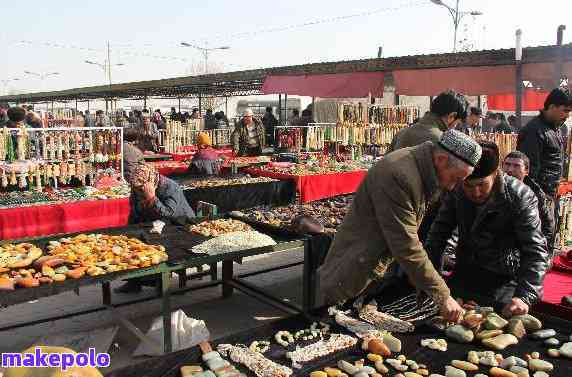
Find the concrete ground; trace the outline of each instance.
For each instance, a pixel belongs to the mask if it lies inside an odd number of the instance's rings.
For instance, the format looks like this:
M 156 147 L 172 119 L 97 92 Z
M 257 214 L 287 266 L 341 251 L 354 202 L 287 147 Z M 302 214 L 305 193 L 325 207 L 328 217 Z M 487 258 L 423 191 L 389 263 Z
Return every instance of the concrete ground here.
M 182 309 L 188 316 L 205 321 L 211 334 L 211 339 L 215 339 L 250 328 L 257 327 L 265 322 L 282 318 L 287 314 L 237 291 L 229 299 L 222 299 L 220 286 L 172 296 L 172 310 Z M 68 292 L 12 307 L 0 309 L 0 326 L 34 320 L 101 306 L 101 286 L 82 287 L 79 296 L 72 292 Z M 2 332 L 0 336 L 0 352 L 18 352 L 28 347 L 41 337 L 84 331 L 99 330 L 117 325 L 108 310 L 95 313 Z M 270 292 L 276 297 L 301 305 L 302 297 L 302 265 L 250 277 L 244 280 Z M 139 343 L 138 338 L 121 326 L 110 347 L 111 359 L 111 370 L 145 360 L 141 357 L 133 358 L 131 354 Z M 235 264 L 235 274 L 248 272 L 303 260 L 303 250 L 296 250 L 255 257 L 244 261 L 242 265 Z M 160 299 L 118 308 L 119 313 L 130 320 L 143 332 L 147 331 L 153 319 L 160 316 L 161 304 Z M 139 294 L 113 294 L 112 303 L 118 303 L 154 295 L 154 289 L 146 288 Z M 200 280 L 189 281 L 189 286 L 199 283 L 209 281 L 211 277 L 204 277 Z M 178 287 L 178 281 L 174 276 L 172 284 Z M 119 286 L 122 282 L 113 282 L 112 287 Z

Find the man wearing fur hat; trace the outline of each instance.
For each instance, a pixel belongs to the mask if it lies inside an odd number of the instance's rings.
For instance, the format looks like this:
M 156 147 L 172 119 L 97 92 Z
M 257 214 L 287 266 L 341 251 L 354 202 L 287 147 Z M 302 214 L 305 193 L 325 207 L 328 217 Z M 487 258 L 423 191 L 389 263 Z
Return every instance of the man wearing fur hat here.
M 481 142 L 482 156 L 473 173 L 452 192 L 444 197 L 442 205 L 429 233 L 425 246 L 435 265 L 439 265 L 447 240 L 454 228 L 458 227 L 459 236 L 454 272 L 448 283 L 454 295 L 478 302 L 482 305 L 494 306 L 508 316 L 528 313 L 529 308 L 542 296 L 542 286 L 548 263 L 547 243 L 541 229 L 536 195 L 530 188 L 515 178 L 508 176 L 499 170 L 499 150 L 495 143 Z
M 238 156 L 258 156 L 262 154 L 262 151 L 265 146 L 265 130 L 261 121 L 254 117 L 254 112 L 250 109 L 246 109 L 241 120 L 232 135 L 233 147 L 233 152 Z

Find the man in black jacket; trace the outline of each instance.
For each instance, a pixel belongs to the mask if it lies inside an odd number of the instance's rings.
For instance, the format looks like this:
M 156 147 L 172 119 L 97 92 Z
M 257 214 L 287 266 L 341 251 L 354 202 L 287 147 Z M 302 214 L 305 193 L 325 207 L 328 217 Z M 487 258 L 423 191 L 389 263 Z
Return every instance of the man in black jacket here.
M 523 153 L 519 151 L 513 151 L 506 156 L 503 165 L 503 170 L 506 174 L 515 178 L 527 185 L 535 194 L 537 198 L 539 214 L 541 221 L 541 229 L 549 245 L 552 245 L 552 241 L 554 236 L 554 214 L 550 209 L 547 202 L 550 200 L 539 185 L 529 176 L 530 162 L 529 158 Z M 550 258 L 551 260 L 555 254 L 555 250 L 549 248 Z
M 562 124 L 566 121 L 572 108 L 572 99 L 569 93 L 561 89 L 554 89 L 547 97 L 544 104 L 544 109 L 521 130 L 518 136 L 517 150 L 523 152 L 530 160 L 530 177 L 538 183 L 547 195 L 554 198 L 557 192 L 559 183 L 562 175 L 562 141 L 559 129 Z
M 426 244 L 426 249 L 430 254 L 434 263 L 439 266 L 446 243 L 454 228 L 458 226 L 459 238 L 456 254 L 456 263 L 452 278 L 448 282 L 453 294 L 463 298 L 475 300 L 483 305 L 491 305 L 502 311 L 507 315 L 527 314 L 529 307 L 541 297 L 543 281 L 548 265 L 548 255 L 545 237 L 542 233 L 536 197 L 532 190 L 518 180 L 499 171 L 499 149 L 494 143 L 481 142 L 482 156 L 473 173 L 453 192 L 445 196 L 438 215 L 430 230 Z

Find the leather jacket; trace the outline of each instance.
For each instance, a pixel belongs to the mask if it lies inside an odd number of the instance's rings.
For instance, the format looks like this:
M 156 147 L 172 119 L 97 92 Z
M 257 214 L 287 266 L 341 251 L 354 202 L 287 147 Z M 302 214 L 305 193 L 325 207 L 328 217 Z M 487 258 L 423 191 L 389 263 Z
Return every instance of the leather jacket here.
M 542 231 L 549 245 L 553 245 L 556 228 L 555 230 L 555 223 L 554 212 L 551 207 L 547 203 L 550 199 L 542 189 L 538 183 L 528 176 L 526 176 L 523 181 L 536 195 L 538 202 L 538 208 Z M 554 255 L 554 251 L 549 248 L 550 260 Z
M 525 153 L 530 160 L 530 177 L 537 182 L 547 195 L 555 198 L 562 175 L 562 152 L 563 146 L 559 126 L 548 122 L 541 111 L 538 116 L 532 119 L 526 126 L 522 128 L 518 135 L 517 150 Z
M 444 197 L 439 213 L 432 226 L 426 242 L 426 249 L 430 254 L 434 263 L 438 264 L 454 228 L 458 226 L 459 237 L 456 255 L 457 259 L 455 270 L 461 280 L 468 275 L 477 281 L 466 281 L 466 285 L 476 287 L 490 283 L 482 281 L 488 275 L 498 278 L 500 291 L 502 285 L 514 287 L 513 297 L 519 297 L 530 306 L 542 296 L 543 279 L 548 267 L 548 255 L 546 239 L 542 233 L 536 196 L 530 188 L 516 179 L 499 172 L 494 184 L 490 198 L 483 206 L 481 211 L 476 211 L 474 216 L 469 215 L 475 206 L 465 197 L 461 186 Z M 480 276 L 474 271 L 484 271 Z

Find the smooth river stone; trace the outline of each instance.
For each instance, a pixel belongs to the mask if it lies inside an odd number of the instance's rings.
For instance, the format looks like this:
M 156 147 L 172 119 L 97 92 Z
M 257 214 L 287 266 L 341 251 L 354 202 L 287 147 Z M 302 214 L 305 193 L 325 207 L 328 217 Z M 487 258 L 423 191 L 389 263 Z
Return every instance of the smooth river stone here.
M 522 321 L 527 331 L 536 331 L 541 329 L 542 328 L 542 324 L 540 320 L 539 320 L 535 317 L 529 314 L 524 314 L 526 315 L 520 315 L 512 317 L 512 319 L 517 319 Z
M 433 374 L 435 373 L 431 374 L 430 373 L 429 377 L 445 377 L 445 376 L 438 374 Z
M 491 376 L 496 377 L 519 377 L 514 373 L 509 371 L 501 368 L 496 367 L 492 367 L 489 372 Z
M 451 365 L 459 369 L 461 369 L 467 371 L 475 371 L 479 369 L 477 365 L 474 364 L 466 361 L 458 360 L 452 360 Z
M 460 369 L 450 366 L 446 366 L 446 371 L 445 376 L 448 377 L 466 377 L 466 372 Z
M 467 360 L 472 363 L 474 364 L 478 364 L 479 362 L 479 356 L 477 352 L 475 351 L 469 351 L 468 353 Z
M 404 375 L 406 377 L 424 377 L 422 376 L 421 375 L 414 372 L 405 372 Z
M 572 358 L 572 342 L 567 342 L 562 345 L 559 350 L 561 355 L 566 357 L 568 358 Z
M 485 329 L 490 330 L 498 330 L 502 329 L 508 325 L 508 321 L 501 317 L 495 313 L 492 313 L 487 316 L 485 321 L 483 325 Z
M 515 336 L 519 339 L 523 338 L 526 334 L 526 330 L 522 321 L 517 319 L 511 319 L 508 324 L 507 333 L 509 333 Z
M 485 357 L 481 357 L 479 361 L 479 364 L 486 366 L 494 367 L 499 366 L 499 363 L 495 357 L 496 356 L 483 356 Z
M 550 339 L 546 339 L 543 343 L 548 346 L 553 346 L 551 347 L 557 346 L 561 343 L 560 342 L 558 339 L 554 338 L 548 338 Z
M 502 334 L 504 332 L 501 330 L 485 330 L 480 332 L 476 335 L 477 339 L 485 339 L 494 337 Z
M 545 373 L 547 372 L 539 371 L 538 371 L 533 374 L 533 377 L 549 377 L 549 374 Z
M 482 341 L 483 345 L 498 351 L 503 350 L 510 345 L 514 345 L 518 343 L 518 339 L 514 335 L 510 334 L 503 334 L 493 338 L 489 338 Z
M 529 370 L 526 368 L 525 368 L 518 366 L 514 366 L 510 368 L 510 371 L 514 373 L 519 377 L 529 377 Z
M 446 336 L 451 339 L 458 342 L 463 343 L 469 343 L 474 339 L 474 335 L 472 331 L 460 325 L 453 325 L 448 328 L 445 332 Z
M 401 352 L 402 346 L 401 342 L 402 341 L 390 334 L 385 334 L 383 337 L 383 342 L 385 343 L 392 353 L 396 353 Z
M 478 374 L 477 374 L 473 377 L 489 377 L 487 375 L 480 373 Z
M 550 372 L 554 369 L 553 364 L 550 363 L 546 361 L 539 359 L 530 359 L 528 363 L 528 369 L 530 369 L 530 371 L 539 371 Z
M 552 337 L 556 335 L 556 331 L 552 329 L 543 329 L 530 334 L 530 337 L 534 339 L 544 339 Z
M 527 367 L 527 362 L 524 360 L 520 358 L 514 356 L 510 356 L 502 361 L 500 364 L 500 368 L 508 370 L 513 366 Z

